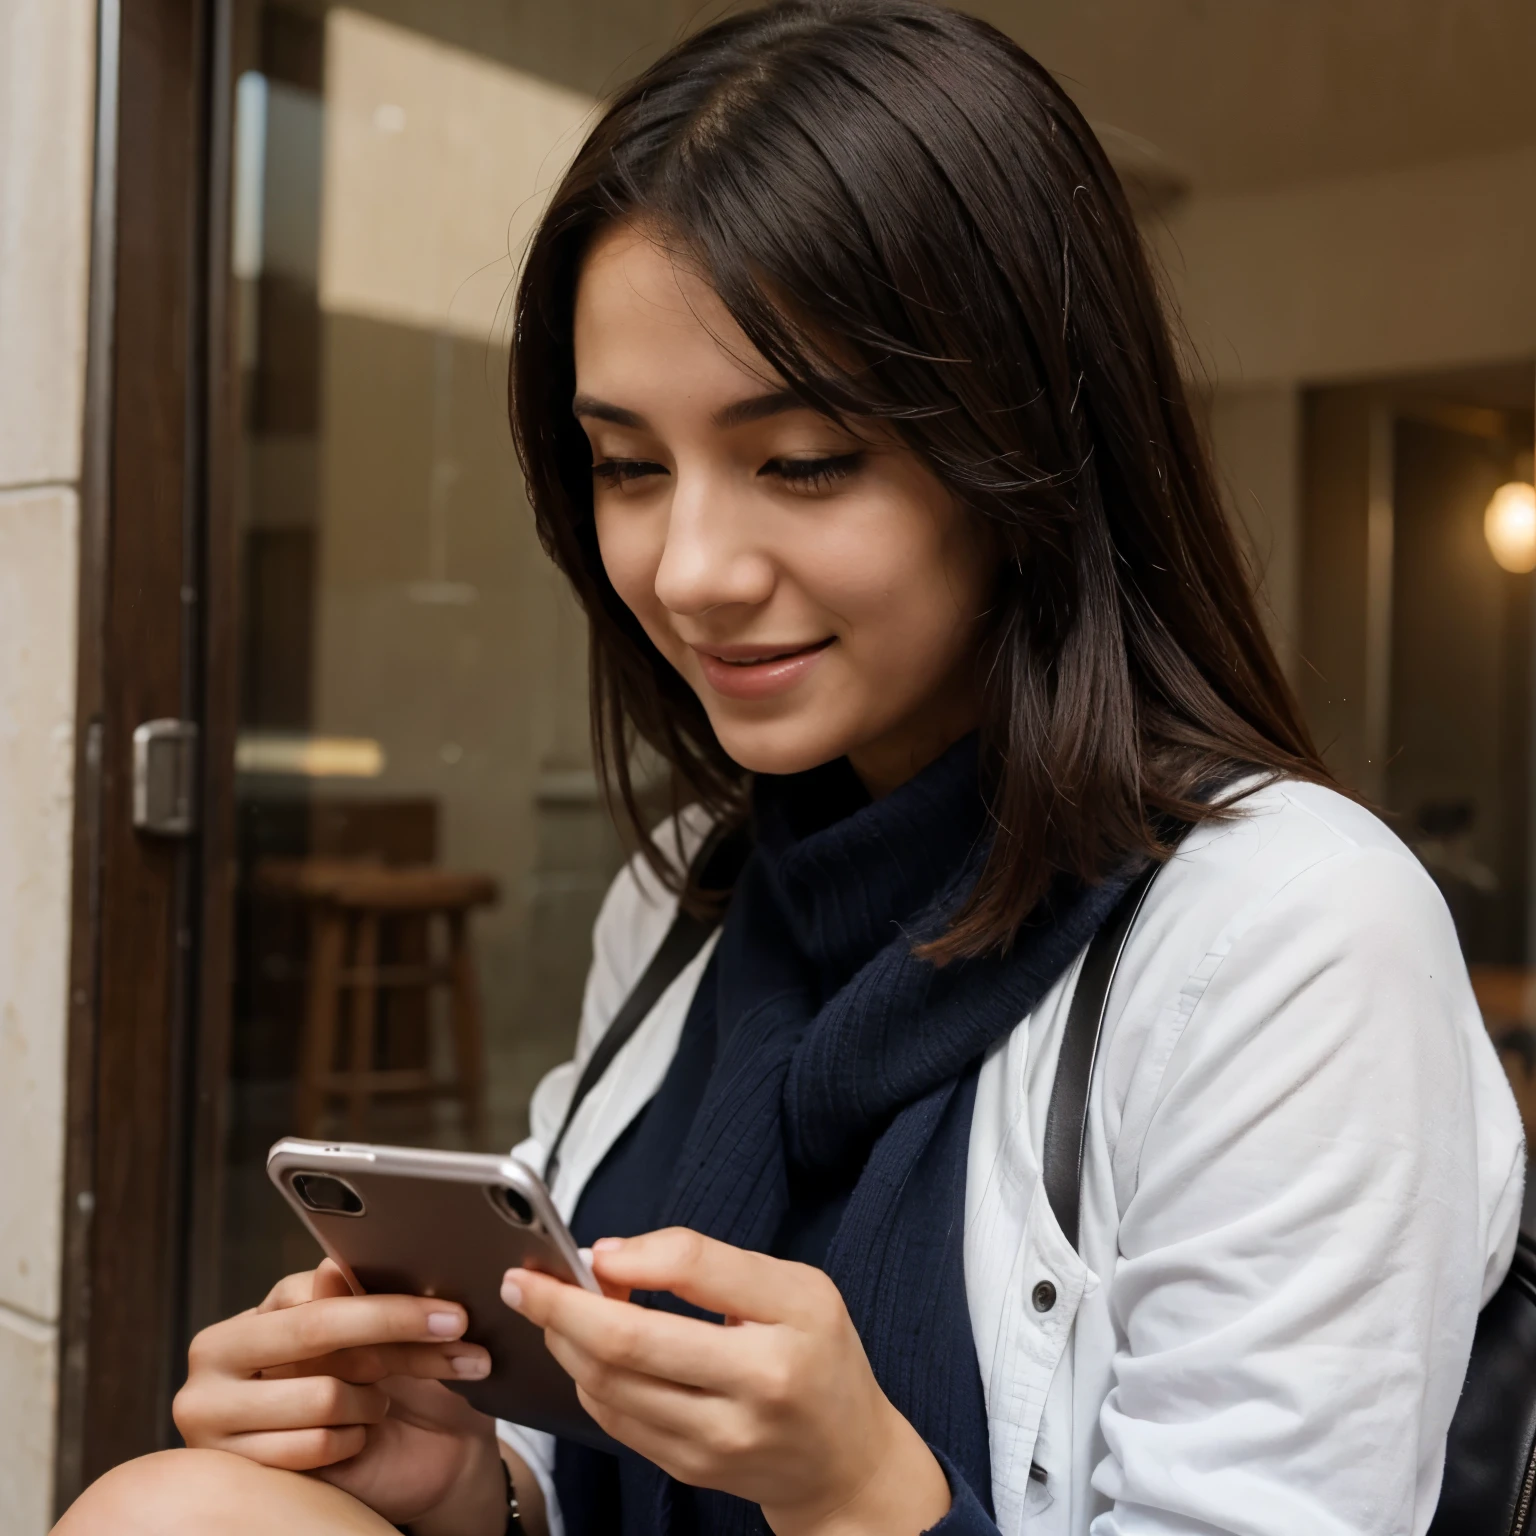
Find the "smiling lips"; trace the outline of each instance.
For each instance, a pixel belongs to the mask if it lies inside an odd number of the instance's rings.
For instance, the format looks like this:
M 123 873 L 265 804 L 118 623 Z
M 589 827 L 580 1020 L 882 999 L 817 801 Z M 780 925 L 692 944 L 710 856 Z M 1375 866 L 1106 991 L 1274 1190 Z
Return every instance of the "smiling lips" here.
M 736 645 L 694 649 L 709 687 L 724 696 L 744 700 L 763 699 L 786 691 L 804 678 L 835 639 L 831 637 L 798 647 Z

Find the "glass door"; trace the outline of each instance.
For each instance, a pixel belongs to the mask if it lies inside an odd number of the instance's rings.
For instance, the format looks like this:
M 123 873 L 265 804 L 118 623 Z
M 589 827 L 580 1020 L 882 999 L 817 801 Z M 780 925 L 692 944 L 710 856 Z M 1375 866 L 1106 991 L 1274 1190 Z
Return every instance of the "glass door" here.
M 672 8 L 580 0 L 560 13 L 493 0 L 344 5 L 265 0 L 237 13 L 229 292 L 239 385 L 232 496 L 239 595 L 238 730 L 232 749 L 233 949 L 222 1164 L 217 1312 L 252 1305 L 278 1277 L 317 1256 L 264 1177 L 266 1148 L 286 1133 L 505 1150 L 524 1134 L 531 1087 L 571 1049 L 596 908 L 622 854 L 597 793 L 588 754 L 584 624 L 536 540 L 510 441 L 505 408 L 506 326 L 516 260 L 543 199 L 577 145 L 599 89 L 638 67 L 673 36 Z

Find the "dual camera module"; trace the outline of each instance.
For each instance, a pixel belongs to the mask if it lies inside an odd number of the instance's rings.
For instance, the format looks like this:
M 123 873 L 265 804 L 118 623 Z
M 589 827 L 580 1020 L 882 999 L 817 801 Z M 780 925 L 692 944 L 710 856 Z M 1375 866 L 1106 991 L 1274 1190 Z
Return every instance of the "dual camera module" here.
M 291 1180 L 293 1189 L 305 1207 L 313 1212 L 328 1214 L 361 1215 L 365 1208 L 361 1196 L 345 1181 L 333 1175 L 301 1172 L 293 1174 Z M 487 1188 L 487 1196 L 501 1213 L 519 1226 L 534 1226 L 535 1214 L 529 1201 L 519 1190 L 505 1186 Z

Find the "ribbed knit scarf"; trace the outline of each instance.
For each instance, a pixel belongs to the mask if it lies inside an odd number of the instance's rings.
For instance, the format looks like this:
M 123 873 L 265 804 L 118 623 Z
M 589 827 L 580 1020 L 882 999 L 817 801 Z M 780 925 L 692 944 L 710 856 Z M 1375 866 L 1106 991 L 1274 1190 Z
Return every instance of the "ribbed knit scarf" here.
M 717 1063 L 678 1165 L 662 1223 L 687 1226 L 742 1248 L 769 1251 L 788 1211 L 792 1181 L 853 1188 L 826 1258 L 884 1393 L 990 1511 L 990 1466 L 985 1405 L 964 1287 L 963 1240 L 967 1152 L 977 1073 L 984 1053 L 1024 1018 L 1092 937 L 1121 892 L 1123 881 L 1061 892 L 1020 933 L 1008 956 L 937 966 L 913 956 L 913 944 L 938 932 L 972 887 L 985 854 L 988 818 L 978 781 L 975 740 L 969 737 L 889 796 L 870 803 L 844 762 L 788 778 L 759 777 L 754 795 L 757 847 L 738 884 L 720 941 Z M 658 1536 L 759 1536 L 768 1529 L 757 1506 L 717 1492 L 683 1487 L 647 1463 L 645 1492 Z M 653 1303 L 688 1310 L 669 1297 Z

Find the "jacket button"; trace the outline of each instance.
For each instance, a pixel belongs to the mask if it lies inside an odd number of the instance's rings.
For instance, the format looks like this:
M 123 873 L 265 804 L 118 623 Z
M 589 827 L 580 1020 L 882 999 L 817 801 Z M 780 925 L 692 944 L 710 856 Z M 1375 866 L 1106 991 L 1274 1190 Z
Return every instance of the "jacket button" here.
M 1057 1297 L 1056 1287 L 1049 1281 L 1041 1281 L 1032 1289 L 1032 1303 L 1036 1311 L 1042 1313 L 1048 1312 L 1054 1307 Z

